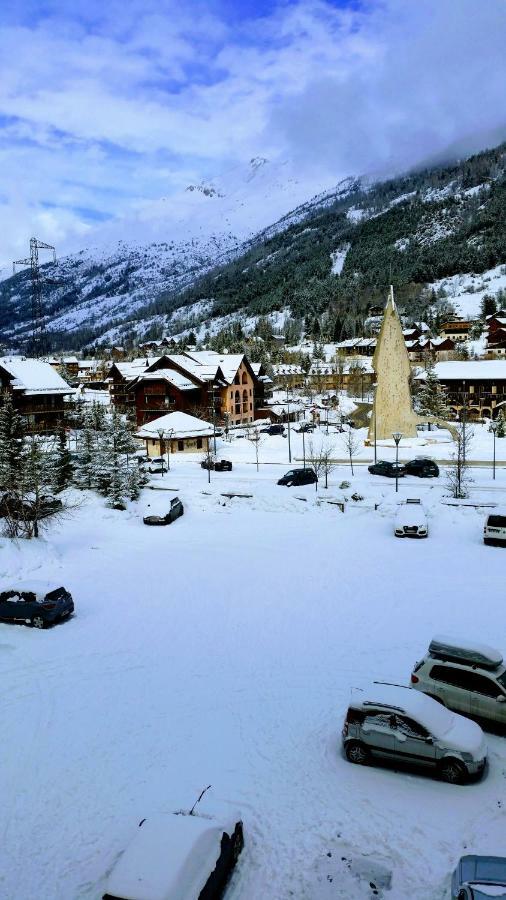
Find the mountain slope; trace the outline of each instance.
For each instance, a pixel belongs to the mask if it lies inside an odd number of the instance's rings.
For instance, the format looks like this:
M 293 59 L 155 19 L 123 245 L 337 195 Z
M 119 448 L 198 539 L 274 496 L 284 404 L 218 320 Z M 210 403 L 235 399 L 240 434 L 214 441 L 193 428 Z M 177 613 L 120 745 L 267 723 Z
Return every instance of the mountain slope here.
M 87 251 L 64 258 L 50 274 L 64 282 L 46 289 L 45 307 L 55 346 L 78 346 L 96 339 L 119 342 L 137 337 L 158 337 L 165 329 L 174 334 L 195 326 L 281 311 L 316 319 L 325 314 L 336 337 L 355 333 L 371 304 L 382 301 L 386 286 L 392 280 L 401 303 L 418 309 L 423 286 L 459 273 L 481 272 L 506 262 L 506 144 L 452 165 L 441 166 L 376 183 L 351 178 L 317 193 L 312 200 L 288 205 L 307 189 L 288 167 L 272 167 L 264 160 L 252 160 L 245 171 L 229 173 L 228 179 L 190 187 L 170 215 L 146 213 L 151 243 L 135 244 L 135 230 L 141 228 L 141 218 L 124 225 L 125 242 L 109 244 L 106 250 Z M 22 341 L 29 323 L 29 281 L 26 273 L 0 284 L 0 326 L 4 342 Z M 173 239 L 160 240 L 160 234 L 172 229 Z

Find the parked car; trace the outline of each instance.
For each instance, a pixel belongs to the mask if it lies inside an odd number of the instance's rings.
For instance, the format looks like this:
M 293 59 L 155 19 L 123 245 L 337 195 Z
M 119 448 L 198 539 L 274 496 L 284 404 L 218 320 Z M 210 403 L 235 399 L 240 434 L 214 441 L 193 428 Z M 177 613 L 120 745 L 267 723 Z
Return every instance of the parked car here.
M 440 473 L 437 465 L 431 458 L 420 456 L 408 461 L 404 464 L 405 474 L 421 477 L 438 477 Z
M 179 498 L 177 496 L 171 500 L 170 511 L 165 516 L 153 515 L 148 515 L 143 518 L 144 524 L 154 526 L 164 526 L 170 524 L 184 514 L 184 509 L 183 504 Z
M 216 471 L 232 471 L 232 462 L 228 460 L 214 460 L 210 458 L 208 460 L 207 458 L 201 461 L 201 467 L 205 469 L 210 469 Z
M 428 652 L 415 666 L 411 675 L 411 684 L 416 690 L 424 692 L 449 708 L 470 716 L 506 725 L 506 668 L 503 662 L 503 655 L 497 650 L 488 646 L 440 635 L 433 638 L 429 645 Z
M 381 475 L 387 477 L 395 478 L 397 472 L 397 477 L 403 477 L 405 473 L 403 465 L 387 461 L 380 460 L 369 466 L 368 469 L 369 473 L 376 475 Z
M 71 616 L 74 611 L 74 603 L 71 595 L 63 586 L 55 589 L 43 584 L 34 582 L 27 584 L 23 584 L 0 591 L 0 617 L 1 621 L 23 622 L 37 628 L 41 629 Z
M 419 499 L 407 499 L 405 503 L 401 505 L 396 515 L 394 532 L 396 537 L 428 538 L 428 524 L 425 511 Z
M 448 710 L 431 698 L 409 688 L 375 683 L 365 692 L 354 699 L 347 713 L 342 733 L 344 751 L 349 761 L 365 765 L 376 758 L 397 765 L 401 763 L 423 767 L 434 772 L 447 782 L 459 784 L 472 776 L 482 774 L 486 763 L 487 750 L 482 730 L 477 724 Z
M 113 867 L 108 879 L 103 900 L 191 900 L 217 900 L 221 898 L 244 845 L 242 822 L 234 816 L 223 820 L 191 814 L 161 814 L 142 820 L 132 841 Z
M 164 473 L 168 471 L 167 465 L 164 460 L 160 457 L 161 458 L 152 458 L 148 467 L 149 473 L 154 474 Z
M 316 427 L 314 423 L 308 422 L 301 422 L 299 428 L 295 429 L 298 433 L 310 433 L 314 432 Z
M 506 898 L 506 857 L 466 855 L 460 859 L 452 875 L 451 892 L 451 900 L 488 900 L 492 897 L 497 898 Z
M 484 527 L 484 544 L 489 545 L 497 545 L 506 546 L 506 514 L 493 513 L 488 515 Z
M 272 424 L 260 429 L 260 433 L 265 433 L 271 435 L 280 435 L 284 436 L 285 429 L 283 424 Z
M 318 480 L 316 473 L 313 468 L 301 468 L 297 469 L 293 469 L 287 472 L 283 477 L 278 480 L 277 484 L 285 486 L 296 486 L 316 483 Z

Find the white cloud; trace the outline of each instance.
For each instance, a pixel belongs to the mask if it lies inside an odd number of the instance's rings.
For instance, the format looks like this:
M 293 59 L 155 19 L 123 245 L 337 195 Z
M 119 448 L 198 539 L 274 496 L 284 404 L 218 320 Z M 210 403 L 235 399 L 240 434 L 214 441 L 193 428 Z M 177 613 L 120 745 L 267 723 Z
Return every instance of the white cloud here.
M 89 222 L 82 209 L 115 217 L 208 174 L 258 154 L 296 158 L 301 169 L 322 170 L 338 179 L 343 175 L 410 164 L 475 131 L 485 131 L 503 124 L 503 99 L 506 80 L 506 7 L 503 0 L 411 0 L 385 0 L 342 10 L 324 0 L 274 4 L 270 15 L 237 21 L 233 27 L 203 2 L 183 6 L 172 2 L 91 3 L 84 22 L 71 5 L 53 4 L 51 15 L 40 12 L 33 25 L 11 15 L 0 29 L 0 116 L 6 118 L 0 154 L 5 190 L 0 205 L 0 225 L 9 236 L 2 253 L 18 255 L 51 206 L 46 230 L 54 229 L 62 243 L 75 242 Z

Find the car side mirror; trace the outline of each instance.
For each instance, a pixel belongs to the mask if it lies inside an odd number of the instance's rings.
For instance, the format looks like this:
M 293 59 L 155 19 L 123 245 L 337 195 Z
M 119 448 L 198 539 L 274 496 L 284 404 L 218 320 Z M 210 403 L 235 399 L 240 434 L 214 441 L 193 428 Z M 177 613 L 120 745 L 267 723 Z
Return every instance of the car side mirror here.
M 430 735 L 425 738 L 425 742 L 428 744 L 433 744 L 433 739 Z
M 497 702 L 503 703 L 506 702 L 506 697 L 502 694 L 497 697 Z

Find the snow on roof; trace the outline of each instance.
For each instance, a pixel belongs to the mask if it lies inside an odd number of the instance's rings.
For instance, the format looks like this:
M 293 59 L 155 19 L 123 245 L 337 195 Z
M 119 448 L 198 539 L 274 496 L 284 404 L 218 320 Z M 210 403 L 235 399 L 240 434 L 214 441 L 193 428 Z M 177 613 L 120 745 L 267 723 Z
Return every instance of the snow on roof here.
M 113 364 L 125 379 L 129 380 L 138 376 L 141 371 L 143 371 L 156 362 L 160 357 L 146 357 L 137 358 L 128 362 L 114 362 Z
M 201 366 L 212 368 L 220 368 L 226 380 L 230 383 L 234 380 L 236 373 L 244 358 L 244 354 L 220 354 L 214 351 L 186 351 L 184 356 L 193 360 Z
M 212 380 L 216 375 L 218 364 L 202 365 L 185 354 L 171 354 L 168 358 L 176 365 L 185 370 L 193 376 L 202 381 Z
M 159 369 L 152 372 L 144 372 L 138 376 L 138 382 L 161 380 L 166 381 L 180 390 L 194 390 L 196 387 L 195 383 L 191 381 L 178 371 L 170 369 Z
M 359 703 L 362 708 L 367 708 L 373 706 L 383 706 L 401 710 L 407 714 L 412 716 L 429 731 L 436 736 L 445 733 L 451 723 L 452 714 L 439 703 L 421 692 L 408 687 L 397 686 L 374 683 L 364 691 Z
M 436 363 L 434 367 L 435 373 L 439 379 L 443 381 L 452 380 L 464 380 L 468 381 L 479 380 L 496 380 L 506 379 L 506 360 L 471 360 L 467 361 L 446 361 Z M 423 370 L 415 376 L 418 379 L 424 379 L 427 374 Z
M 119 859 L 108 880 L 106 890 L 108 895 L 139 900 L 180 900 L 191 897 L 198 897 L 215 866 L 220 855 L 221 841 L 224 831 L 232 835 L 231 825 L 225 825 L 215 820 L 197 816 L 169 814 L 150 817 L 139 827 L 133 840 Z
M 14 390 L 23 390 L 26 395 L 43 394 L 74 394 L 74 389 L 69 386 L 50 364 L 39 360 L 20 357 L 0 357 L 0 365 L 13 377 L 12 386 Z
M 166 440 L 169 436 L 175 439 L 179 438 L 181 439 L 193 437 L 211 436 L 215 432 L 212 424 L 183 412 L 177 411 L 160 417 L 142 426 L 137 432 L 137 436 L 144 438 L 152 438 L 159 437 L 160 430 L 163 430 L 163 436 Z

